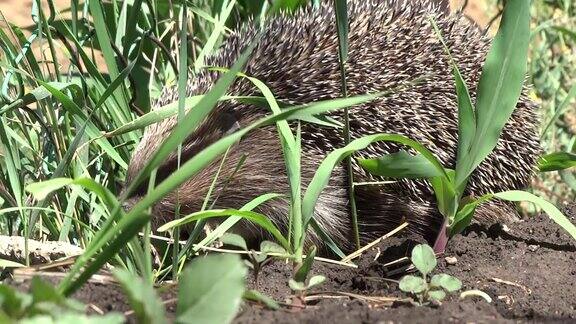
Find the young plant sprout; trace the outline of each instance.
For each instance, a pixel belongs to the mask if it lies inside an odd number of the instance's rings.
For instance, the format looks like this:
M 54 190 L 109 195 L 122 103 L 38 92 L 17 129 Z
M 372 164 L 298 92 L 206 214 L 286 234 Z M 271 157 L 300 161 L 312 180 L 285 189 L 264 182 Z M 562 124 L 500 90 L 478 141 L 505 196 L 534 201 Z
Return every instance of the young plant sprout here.
M 399 283 L 399 287 L 402 291 L 413 294 L 416 298 L 417 305 L 425 305 L 431 302 L 440 302 L 445 299 L 447 293 L 455 292 L 461 289 L 462 285 L 460 280 L 448 274 L 436 274 L 430 277 L 430 275 L 437 265 L 437 260 L 433 250 L 429 245 L 421 244 L 413 248 L 411 256 L 412 265 L 417 269 L 421 276 L 407 275 L 402 278 Z

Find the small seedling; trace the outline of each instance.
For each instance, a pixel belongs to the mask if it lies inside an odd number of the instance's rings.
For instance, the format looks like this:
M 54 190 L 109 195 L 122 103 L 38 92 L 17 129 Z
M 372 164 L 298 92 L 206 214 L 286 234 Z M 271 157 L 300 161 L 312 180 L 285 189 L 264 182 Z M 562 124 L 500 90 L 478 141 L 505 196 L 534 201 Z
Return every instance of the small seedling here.
M 242 236 L 232 233 L 225 233 L 220 239 L 221 242 L 227 245 L 238 247 L 248 252 L 248 259 L 244 260 L 245 265 L 249 267 L 252 271 L 254 276 L 254 281 L 257 287 L 258 283 L 259 273 L 264 266 L 270 262 L 269 254 L 287 254 L 286 250 L 281 246 L 276 243 L 269 241 L 262 241 L 260 245 L 260 251 L 258 253 L 251 249 L 248 249 L 246 242 Z
M 300 299 L 298 300 L 303 303 L 307 291 L 313 287 L 319 285 L 324 282 L 326 278 L 321 275 L 315 275 L 310 278 L 306 284 L 307 278 L 310 273 L 312 266 L 316 253 L 316 248 L 314 245 L 310 250 L 300 267 L 296 269 L 293 278 L 289 280 L 289 285 L 292 290 L 296 293 L 296 297 Z
M 101 323 L 118 324 L 124 322 L 124 318 L 121 313 L 111 312 L 103 316 L 93 315 L 86 315 L 84 305 L 72 299 L 66 297 L 59 292 L 51 285 L 43 281 L 38 277 L 34 277 L 31 281 L 29 293 L 20 292 L 15 288 L 4 284 L 0 284 L 0 323 L 80 323 Z
M 429 245 L 421 244 L 415 247 L 412 251 L 411 260 L 413 264 L 420 273 L 422 277 L 411 275 L 407 275 L 402 278 L 399 283 L 400 290 L 415 295 L 417 299 L 416 305 L 426 305 L 432 302 L 440 303 L 446 297 L 446 293 L 455 292 L 461 289 L 462 285 L 460 280 L 448 274 L 437 274 L 433 276 L 428 281 L 428 275 L 433 271 L 437 264 L 436 258 L 433 250 Z

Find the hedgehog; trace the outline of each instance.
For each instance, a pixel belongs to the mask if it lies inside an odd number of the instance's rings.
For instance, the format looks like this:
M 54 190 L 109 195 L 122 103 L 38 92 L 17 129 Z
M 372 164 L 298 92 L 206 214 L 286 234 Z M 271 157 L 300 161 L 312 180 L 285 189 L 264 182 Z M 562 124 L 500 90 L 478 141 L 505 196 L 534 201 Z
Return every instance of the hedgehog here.
M 457 97 L 449 58 L 430 22 L 430 16 L 435 20 L 449 49 L 470 89 L 472 100 L 490 44 L 489 37 L 460 13 L 446 14 L 446 7 L 433 1 L 349 1 L 349 58 L 346 63 L 348 92 L 350 96 L 397 89 L 386 96 L 348 109 L 351 139 L 378 133 L 402 134 L 421 143 L 435 154 L 446 167 L 454 168 L 458 141 Z M 306 7 L 293 14 L 283 14 L 271 19 L 262 27 L 246 24 L 230 35 L 216 53 L 206 59 L 206 66 L 230 67 L 263 29 L 261 37 L 244 67 L 245 74 L 263 81 L 281 102 L 296 105 L 341 97 L 341 81 L 334 7 L 323 3 L 319 8 Z M 225 158 L 219 158 L 178 188 L 181 215 L 199 211 L 217 170 L 222 166 L 212 195 L 214 208 L 239 208 L 252 199 L 267 193 L 284 193 L 283 198 L 271 200 L 255 209 L 268 217 L 281 229 L 287 230 L 290 192 L 282 150 L 275 125 L 252 130 L 230 149 Z M 407 232 L 430 241 L 436 237 L 442 223 L 430 185 L 424 180 L 399 180 L 391 183 L 382 178 L 368 174 L 356 162 L 356 158 L 375 158 L 403 149 L 398 144 L 378 142 L 355 154 L 352 160 L 354 181 L 368 184 L 356 186 L 354 190 L 361 241 L 365 243 L 383 235 L 404 222 L 408 222 Z M 479 196 L 486 193 L 526 188 L 529 184 L 540 149 L 537 131 L 538 118 L 535 104 L 529 100 L 525 86 L 514 113 L 506 125 L 495 149 L 471 176 L 465 195 Z M 271 113 L 267 108 L 234 101 L 222 101 L 183 143 L 182 162 L 224 136 Z M 349 214 L 348 175 L 344 164 L 334 169 L 328 185 L 320 196 L 314 212 L 317 223 L 344 249 L 353 249 L 352 228 Z M 342 129 L 304 122 L 301 127 L 301 172 L 303 191 L 312 178 L 319 164 L 328 153 L 344 145 Z M 126 184 L 130 183 L 176 125 L 176 116 L 148 126 L 134 152 L 127 171 Z M 475 216 L 481 222 L 511 222 L 519 217 L 514 205 L 495 202 L 480 205 Z M 210 90 L 223 71 L 206 69 L 189 76 L 187 96 L 203 94 Z M 176 202 L 176 191 L 157 202 L 153 208 L 152 223 L 154 228 L 173 219 Z M 249 241 L 256 242 L 267 238 L 267 233 L 253 224 L 243 220 L 233 229 Z M 262 95 L 247 79 L 239 77 L 227 91 L 232 95 Z M 158 170 L 156 181 L 160 182 L 175 170 L 177 155 L 174 151 Z M 154 105 L 160 107 L 178 100 L 177 87 L 166 87 Z M 137 202 L 145 192 L 146 184 L 142 184 L 128 199 Z M 336 121 L 344 122 L 343 111 L 326 114 Z M 308 237 L 319 246 L 323 242 L 312 233 Z

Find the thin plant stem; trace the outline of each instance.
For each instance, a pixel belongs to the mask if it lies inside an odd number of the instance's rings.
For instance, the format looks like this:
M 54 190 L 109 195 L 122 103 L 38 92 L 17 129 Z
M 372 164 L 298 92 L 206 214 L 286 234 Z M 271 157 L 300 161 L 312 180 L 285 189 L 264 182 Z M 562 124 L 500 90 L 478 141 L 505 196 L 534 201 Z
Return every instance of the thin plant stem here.
M 180 32 L 180 48 L 179 59 L 178 84 L 178 122 L 179 124 L 185 113 L 185 108 L 186 86 L 188 73 L 187 56 L 187 5 L 184 1 L 182 8 L 182 24 Z M 173 246 L 173 279 L 175 280 L 178 275 L 179 249 L 179 245 L 175 244 Z M 175 219 L 180 218 L 180 212 L 179 189 L 176 189 L 176 202 Z M 181 159 L 182 144 L 179 144 L 178 148 L 177 169 L 180 169 Z M 177 227 L 174 231 L 174 237 L 175 241 L 179 241 L 180 235 L 180 229 Z
M 357 218 L 357 210 L 355 198 L 354 181 L 352 161 L 352 157 L 348 156 L 345 159 L 347 178 L 347 189 L 349 197 L 350 214 L 352 227 L 353 237 L 356 249 L 360 249 L 359 231 Z M 341 86 L 342 97 L 348 97 L 346 78 L 346 59 L 347 53 L 344 49 L 340 48 L 339 53 L 339 62 Z M 348 145 L 351 141 L 350 128 L 350 120 L 348 108 L 344 108 L 344 127 L 343 131 L 344 145 Z M 347 37 L 347 31 L 343 31 L 340 24 L 337 23 L 338 31 L 338 38 L 343 37 Z M 347 43 L 347 39 L 345 40 L 340 40 L 339 47 L 342 47 L 342 43 L 343 41 Z M 337 7 L 336 0 L 335 1 L 334 6 Z
M 449 238 L 447 232 L 448 218 L 445 218 L 445 219 L 442 224 L 439 232 L 434 244 L 433 249 L 436 254 L 440 254 L 444 253 Z

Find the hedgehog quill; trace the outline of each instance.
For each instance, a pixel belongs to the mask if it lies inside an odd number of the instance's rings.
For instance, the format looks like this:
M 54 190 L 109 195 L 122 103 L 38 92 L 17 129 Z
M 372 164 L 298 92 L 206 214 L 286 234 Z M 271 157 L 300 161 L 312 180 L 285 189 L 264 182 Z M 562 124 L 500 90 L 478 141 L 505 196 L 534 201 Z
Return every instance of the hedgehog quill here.
M 442 8 L 432 3 L 403 1 L 352 1 L 349 7 L 350 35 L 347 81 L 349 95 L 355 95 L 388 90 L 410 85 L 386 97 L 349 109 L 352 139 L 376 133 L 402 134 L 423 144 L 437 156 L 444 166 L 454 168 L 456 157 L 458 126 L 457 101 L 450 62 L 429 21 L 430 15 L 434 18 L 462 74 L 471 88 L 476 88 L 490 40 L 480 30 L 461 15 L 446 16 Z M 282 15 L 269 21 L 245 68 L 245 73 L 264 82 L 281 102 L 299 104 L 340 97 L 340 77 L 337 39 L 333 7 L 324 5 L 316 10 L 306 8 L 292 16 Z M 290 194 L 282 152 L 275 126 L 255 129 L 231 148 L 226 157 L 214 192 L 216 208 L 238 208 L 251 199 L 267 193 Z M 359 186 L 355 189 L 361 239 L 365 243 L 383 235 L 405 221 L 409 222 L 409 231 L 433 242 L 443 220 L 436 206 L 433 193 L 425 181 L 403 180 L 391 184 Z M 540 149 L 537 131 L 538 120 L 535 105 L 528 98 L 524 89 L 514 113 L 505 127 L 496 148 L 471 176 L 466 194 L 478 196 L 486 193 L 525 188 L 529 184 Z M 263 108 L 231 101 L 220 103 L 183 144 L 182 159 L 187 159 L 234 130 L 246 126 L 270 112 Z M 322 228 L 345 249 L 353 249 L 348 211 L 347 176 L 344 166 L 335 168 L 328 186 L 319 198 L 314 217 Z M 327 153 L 343 146 L 341 129 L 305 123 L 302 127 L 302 183 L 306 185 Z M 130 183 L 176 124 L 176 116 L 147 127 L 128 168 L 126 183 Z M 180 186 L 178 193 L 181 214 L 188 214 L 199 210 L 222 160 L 218 160 Z M 231 35 L 216 54 L 207 58 L 206 66 L 230 67 L 244 49 L 260 31 L 247 24 Z M 503 202 L 491 202 L 477 207 L 476 218 L 483 222 L 512 221 L 516 214 L 514 207 Z M 270 201 L 257 209 L 285 230 L 288 224 L 289 203 L 287 198 Z M 176 206 L 176 193 L 171 193 L 153 207 L 152 221 L 154 228 L 173 219 Z M 219 77 L 219 71 L 205 70 L 190 78 L 187 90 L 189 96 L 206 93 Z M 401 147 L 393 143 L 378 142 L 357 153 L 356 157 L 373 158 L 398 151 Z M 234 229 L 248 240 L 258 241 L 266 238 L 264 232 L 248 222 L 241 222 Z M 228 91 L 233 95 L 260 95 L 248 80 L 238 79 Z M 156 181 L 160 182 L 177 167 L 175 151 L 159 169 Z M 178 93 L 175 87 L 165 89 L 154 106 L 159 107 L 178 100 Z M 354 164 L 354 179 L 358 182 L 372 182 L 386 180 L 367 173 Z M 129 201 L 138 201 L 146 192 L 144 183 L 131 196 Z M 343 112 L 333 112 L 328 116 L 338 121 L 343 121 Z M 239 170 L 234 172 L 240 160 L 244 161 Z M 424 82 L 411 83 L 420 77 Z M 317 245 L 322 243 L 310 234 Z

